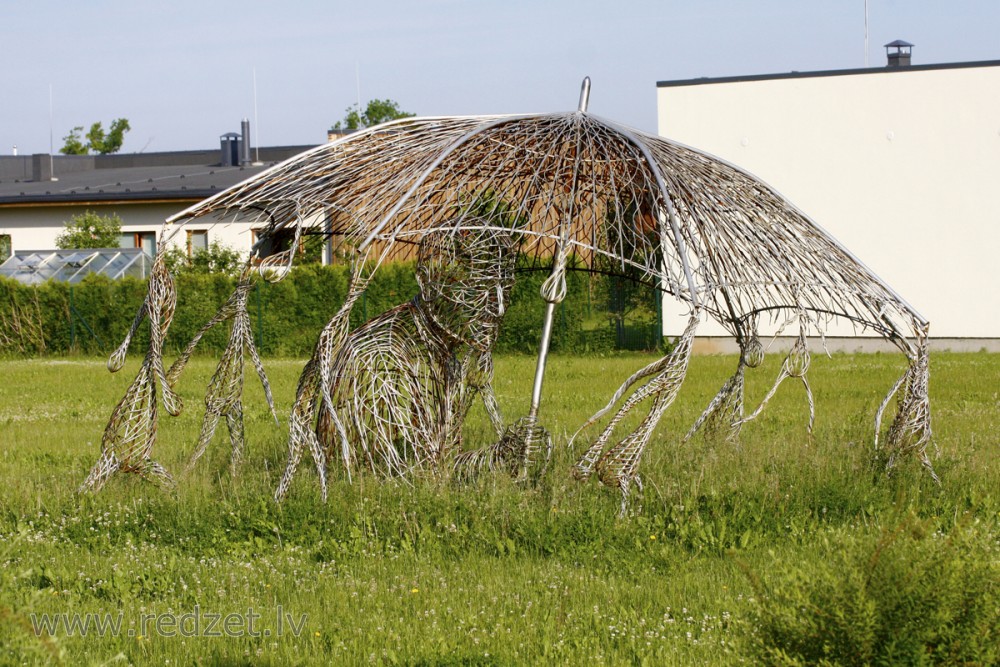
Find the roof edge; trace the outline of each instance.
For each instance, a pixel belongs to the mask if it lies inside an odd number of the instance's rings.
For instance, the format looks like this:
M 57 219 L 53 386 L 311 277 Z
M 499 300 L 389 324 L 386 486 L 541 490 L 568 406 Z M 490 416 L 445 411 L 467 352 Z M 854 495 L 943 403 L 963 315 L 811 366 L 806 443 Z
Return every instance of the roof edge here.
M 806 71 L 802 72 L 796 71 L 781 73 L 716 77 L 702 77 L 689 79 L 667 80 L 657 82 L 657 88 L 673 87 L 722 83 L 805 78 L 886 73 L 893 74 L 909 72 L 948 69 L 960 69 L 982 67 L 1000 67 L 1000 60 L 989 60 L 985 61 L 974 61 L 917 65 L 911 65 L 903 67 L 877 67 L 831 70 Z
M 36 194 L 13 196 L 0 196 L 0 207 L 57 206 L 61 205 L 72 206 L 118 204 L 157 203 L 184 201 L 199 201 L 222 191 L 222 187 L 213 189 L 181 190 L 164 190 L 152 192 L 108 193 L 87 193 L 85 197 L 80 193 Z

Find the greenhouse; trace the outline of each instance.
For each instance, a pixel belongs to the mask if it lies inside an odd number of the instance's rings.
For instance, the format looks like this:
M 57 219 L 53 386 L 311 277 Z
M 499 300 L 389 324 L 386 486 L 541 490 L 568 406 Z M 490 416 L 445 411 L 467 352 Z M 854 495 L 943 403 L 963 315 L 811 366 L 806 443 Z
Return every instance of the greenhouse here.
M 36 250 L 17 251 L 0 265 L 0 275 L 27 284 L 39 284 L 51 279 L 74 283 L 81 281 L 85 276 L 94 273 L 102 274 L 114 279 L 130 276 L 143 279 L 149 276 L 153 258 L 139 248 L 101 248 L 97 249 Z

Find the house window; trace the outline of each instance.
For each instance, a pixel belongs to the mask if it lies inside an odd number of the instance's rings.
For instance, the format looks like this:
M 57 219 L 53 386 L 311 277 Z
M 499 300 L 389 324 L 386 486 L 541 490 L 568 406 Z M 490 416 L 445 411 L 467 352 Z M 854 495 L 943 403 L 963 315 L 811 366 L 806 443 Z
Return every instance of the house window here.
M 294 243 L 295 232 L 294 228 L 284 228 L 270 234 L 267 239 L 258 250 L 257 256 L 258 260 L 289 250 Z M 315 239 L 315 235 L 307 231 L 300 237 L 296 254 L 300 263 L 322 263 L 322 243 L 310 242 L 307 239 Z M 256 243 L 261 234 L 266 230 L 263 229 L 253 229 L 253 242 Z
M 0 234 L 0 262 L 4 261 L 10 257 L 12 253 L 12 240 L 11 235 L 5 234 Z
M 187 230 L 187 253 L 189 257 L 197 253 L 208 249 L 208 232 L 205 230 Z
M 155 232 L 125 232 L 120 235 L 119 247 L 124 248 L 141 248 L 145 253 L 151 257 L 155 256 L 156 252 L 156 236 Z
M 284 251 L 290 248 L 294 240 L 294 229 L 286 228 L 271 233 L 259 249 L 258 254 L 258 258 L 262 259 Z M 253 229 L 253 240 L 255 244 L 264 230 L 262 229 Z

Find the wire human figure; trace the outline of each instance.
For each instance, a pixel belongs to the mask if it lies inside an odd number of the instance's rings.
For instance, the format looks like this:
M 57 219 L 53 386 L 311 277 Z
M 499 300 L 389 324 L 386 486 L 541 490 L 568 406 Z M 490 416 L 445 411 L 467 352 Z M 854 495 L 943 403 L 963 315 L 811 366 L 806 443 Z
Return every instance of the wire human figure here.
M 200 329 L 167 373 L 168 381 L 173 387 L 202 337 L 213 327 L 230 320 L 232 324 L 229 339 L 218 366 L 209 383 L 205 401 L 206 407 L 198 442 L 186 469 L 190 471 L 205 452 L 214 435 L 221 417 L 225 417 L 231 444 L 231 473 L 236 474 L 244 457 L 245 447 L 242 398 L 245 357 L 248 353 L 261 381 L 269 408 L 277 424 L 277 419 L 269 383 L 253 339 L 253 332 L 247 308 L 248 296 L 255 287 L 252 263 L 248 261 L 241 273 L 235 290 L 211 320 Z
M 509 230 L 485 229 L 454 233 L 451 229 L 429 232 L 421 243 L 418 255 L 417 275 L 420 291 L 411 301 L 381 314 L 350 333 L 332 362 L 330 393 L 333 409 L 320 405 L 316 433 L 321 451 L 312 453 L 320 470 L 320 485 L 325 487 L 325 467 L 330 460 L 339 460 L 348 472 L 362 468 L 381 474 L 407 476 L 422 471 L 446 470 L 462 449 L 462 427 L 476 396 L 481 397 L 495 433 L 501 441 L 507 431 L 492 386 L 493 368 L 492 353 L 514 281 L 516 246 Z M 277 497 L 282 499 L 301 456 L 292 452 Z M 489 459 L 472 454 L 460 459 L 469 470 Z M 504 458 L 508 469 L 517 467 L 506 459 L 524 453 L 511 450 Z
M 337 453 L 349 470 L 361 465 L 377 472 L 402 475 L 414 469 L 436 468 L 447 457 L 461 450 L 463 423 L 476 395 L 482 396 L 486 410 L 498 437 L 503 431 L 503 422 L 492 387 L 492 352 L 512 286 L 516 253 L 510 233 L 487 230 L 455 234 L 449 232 L 431 232 L 420 245 L 417 274 L 421 292 L 412 300 L 377 317 L 351 333 L 334 362 L 334 380 L 331 390 L 335 411 L 321 409 L 318 434 L 328 453 Z
M 167 486 L 175 484 L 173 478 L 162 464 L 151 458 L 157 430 L 158 384 L 165 407 L 170 414 L 178 415 L 184 406 L 172 388 L 163 369 L 162 350 L 165 338 L 176 307 L 176 291 L 174 282 L 163 260 L 162 251 L 154 261 L 145 298 L 123 342 L 109 358 L 107 366 L 113 373 L 123 368 L 130 343 L 143 321 L 148 318 L 150 325 L 150 341 L 148 350 L 136 377 L 113 411 L 105 430 L 101 447 L 101 455 L 78 490 L 98 492 L 116 471 L 135 473 L 148 480 Z

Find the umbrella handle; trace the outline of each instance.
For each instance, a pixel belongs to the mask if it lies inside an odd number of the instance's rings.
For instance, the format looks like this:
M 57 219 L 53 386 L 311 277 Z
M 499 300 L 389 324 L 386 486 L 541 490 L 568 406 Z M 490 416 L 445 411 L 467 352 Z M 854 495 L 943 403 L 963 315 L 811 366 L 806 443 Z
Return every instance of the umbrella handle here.
M 563 301 L 567 292 L 565 271 L 567 259 L 564 242 L 557 253 L 555 264 L 552 272 L 543 284 L 540 290 L 541 296 L 546 302 L 546 308 L 532 392 L 531 403 L 528 418 L 532 424 L 536 423 L 541 397 L 542 386 L 547 357 L 550 345 L 555 306 Z
M 528 417 L 532 424 L 536 422 L 540 404 L 542 387 L 546 361 L 550 343 L 556 302 L 549 301 L 546 305 L 543 327 L 532 392 L 531 403 Z

